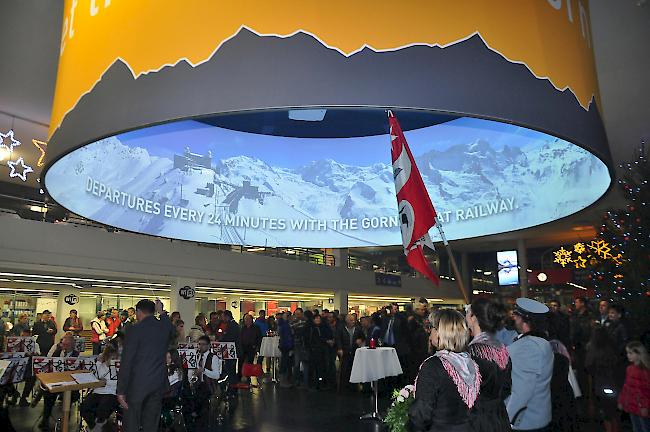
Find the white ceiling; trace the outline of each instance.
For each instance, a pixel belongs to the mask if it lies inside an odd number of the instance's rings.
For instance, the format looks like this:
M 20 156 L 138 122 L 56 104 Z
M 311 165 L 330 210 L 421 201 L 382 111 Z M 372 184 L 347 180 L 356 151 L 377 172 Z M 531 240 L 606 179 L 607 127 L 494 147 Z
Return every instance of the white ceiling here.
M 614 161 L 617 165 L 632 158 L 642 138 L 650 142 L 650 4 L 647 0 L 590 0 L 591 28 L 605 124 Z M 31 124 L 35 137 L 44 139 L 53 97 L 57 64 L 63 0 L 1 0 L 0 13 L 3 23 L 0 30 L 0 128 L 6 128 L 11 118 Z M 593 224 L 605 208 L 620 205 L 621 199 L 616 187 L 594 207 L 561 221 L 532 229 L 460 243 L 471 249 L 511 241 L 519 237 L 557 242 L 572 233 L 571 227 Z

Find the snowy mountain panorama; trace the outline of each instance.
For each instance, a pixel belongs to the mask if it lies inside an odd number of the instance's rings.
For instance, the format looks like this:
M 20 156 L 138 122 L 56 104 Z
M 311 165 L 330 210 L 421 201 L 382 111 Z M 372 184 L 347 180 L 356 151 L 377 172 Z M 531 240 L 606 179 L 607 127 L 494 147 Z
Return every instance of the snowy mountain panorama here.
M 364 166 L 349 165 L 325 158 L 293 168 L 274 166 L 260 159 L 244 155 L 215 160 L 190 148 L 172 159 L 151 155 L 145 148 L 128 146 L 113 137 L 93 143 L 64 157 L 48 171 L 46 181 L 48 192 L 60 203 L 73 212 L 108 225 L 146 234 L 204 242 L 263 246 L 344 247 L 401 244 L 397 221 L 397 208 L 390 161 Z M 504 146 L 498 148 L 487 140 L 478 140 L 455 144 L 445 149 L 419 153 L 413 148 L 423 179 L 449 238 L 458 239 L 519 229 L 551 221 L 576 212 L 594 202 L 609 186 L 609 175 L 604 164 L 588 152 L 561 140 L 550 139 L 519 148 Z

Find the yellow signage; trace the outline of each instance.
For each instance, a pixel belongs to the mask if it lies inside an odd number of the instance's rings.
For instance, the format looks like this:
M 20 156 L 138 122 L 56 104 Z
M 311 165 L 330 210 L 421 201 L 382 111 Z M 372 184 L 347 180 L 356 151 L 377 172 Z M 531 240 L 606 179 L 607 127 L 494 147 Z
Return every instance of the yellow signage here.
M 91 91 L 111 65 L 121 60 L 137 78 L 185 60 L 194 67 L 208 60 L 229 40 L 245 28 L 261 36 L 285 38 L 303 32 L 315 38 L 324 46 L 350 57 L 365 47 L 378 51 L 393 51 L 416 45 L 447 47 L 479 34 L 488 47 L 511 62 L 524 64 L 536 78 L 549 80 L 558 91 L 569 89 L 583 108 L 587 109 L 597 90 L 586 0 L 427 0 L 394 2 L 385 0 L 331 1 L 326 2 L 286 0 L 268 1 L 236 0 L 66 0 L 56 89 L 49 136 L 59 127 L 65 115 L 73 109 L 83 95 Z

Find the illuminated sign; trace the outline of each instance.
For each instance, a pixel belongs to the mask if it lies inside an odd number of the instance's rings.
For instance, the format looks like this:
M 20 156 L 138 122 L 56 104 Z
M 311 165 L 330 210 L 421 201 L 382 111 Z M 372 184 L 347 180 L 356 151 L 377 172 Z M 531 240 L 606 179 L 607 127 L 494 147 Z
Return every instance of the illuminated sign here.
M 497 252 L 498 276 L 499 285 L 515 285 L 519 283 L 518 270 L 518 262 L 517 251 L 514 250 L 510 251 L 501 251 Z
M 125 133 L 92 143 L 62 157 L 48 170 L 45 180 L 50 196 L 74 213 L 118 228 L 157 236 L 211 243 L 261 246 L 340 247 L 401 245 L 388 134 L 349 138 L 294 138 L 241 132 L 193 120 L 185 120 Z M 584 149 L 550 135 L 508 124 L 470 118 L 457 119 L 405 132 L 429 194 L 451 240 L 479 236 L 529 227 L 564 217 L 590 205 L 606 191 L 611 181 L 605 163 Z M 436 240 L 436 229 L 429 234 Z

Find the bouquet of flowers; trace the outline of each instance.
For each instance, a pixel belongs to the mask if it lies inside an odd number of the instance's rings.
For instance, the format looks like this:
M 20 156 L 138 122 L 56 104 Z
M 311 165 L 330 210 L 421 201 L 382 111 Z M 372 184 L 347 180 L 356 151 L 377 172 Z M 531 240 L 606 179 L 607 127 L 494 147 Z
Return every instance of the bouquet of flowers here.
M 391 432 L 406 432 L 406 427 L 408 420 L 408 409 L 415 399 L 415 386 L 411 385 L 408 385 L 400 390 L 394 390 L 391 398 L 392 402 L 391 406 L 388 411 L 384 421 Z

